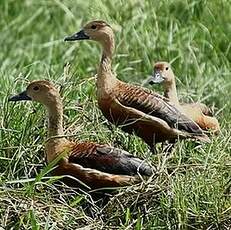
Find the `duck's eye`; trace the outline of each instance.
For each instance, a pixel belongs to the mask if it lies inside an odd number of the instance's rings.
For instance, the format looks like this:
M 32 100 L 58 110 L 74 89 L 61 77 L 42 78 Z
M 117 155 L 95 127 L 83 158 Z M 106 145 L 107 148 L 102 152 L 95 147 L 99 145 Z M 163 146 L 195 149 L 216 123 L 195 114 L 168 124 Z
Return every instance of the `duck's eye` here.
M 40 87 L 37 86 L 33 87 L 34 92 L 35 91 L 38 91 L 40 89 L 38 88 Z
M 92 29 L 96 29 L 98 27 L 96 25 L 92 25 L 91 28 Z
M 165 70 L 168 70 L 169 68 L 170 67 L 166 67 Z

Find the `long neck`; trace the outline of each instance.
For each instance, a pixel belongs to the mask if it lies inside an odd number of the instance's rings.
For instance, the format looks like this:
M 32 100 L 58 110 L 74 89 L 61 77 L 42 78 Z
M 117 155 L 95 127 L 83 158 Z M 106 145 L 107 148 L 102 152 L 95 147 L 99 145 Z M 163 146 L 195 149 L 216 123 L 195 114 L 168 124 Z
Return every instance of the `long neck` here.
M 48 162 L 50 162 L 54 160 L 58 155 L 63 153 L 67 147 L 68 145 L 70 148 L 70 142 L 64 137 L 62 136 L 64 135 L 63 128 L 63 109 L 62 102 L 59 96 L 58 95 L 55 99 L 46 106 L 48 111 L 48 139 L 45 145 L 46 157 Z
M 169 98 L 170 101 L 177 105 L 179 105 L 179 102 L 177 94 L 175 79 L 171 79 L 173 80 L 170 82 L 165 83 L 164 86 L 165 90 L 164 95 L 165 97 Z
M 107 36 L 109 37 L 102 42 L 101 41 L 102 49 L 102 54 L 100 63 L 98 71 L 97 84 L 97 88 L 103 88 L 107 87 L 114 82 L 116 78 L 114 74 L 112 72 L 112 66 L 111 66 L 115 43 L 114 42 L 114 35 L 112 34 Z
M 64 134 L 63 129 L 63 108 L 61 99 L 58 96 L 55 101 L 47 107 L 48 111 L 48 138 L 55 136 L 60 136 Z

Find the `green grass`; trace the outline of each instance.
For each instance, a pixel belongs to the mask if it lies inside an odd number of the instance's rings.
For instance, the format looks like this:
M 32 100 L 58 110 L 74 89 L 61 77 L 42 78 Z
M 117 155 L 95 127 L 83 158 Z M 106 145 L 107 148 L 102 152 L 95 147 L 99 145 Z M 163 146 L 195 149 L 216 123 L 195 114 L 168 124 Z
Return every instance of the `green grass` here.
M 1 45 L 0 58 L 0 167 L 0 228 L 11 229 L 75 229 L 87 226 L 90 229 L 230 229 L 231 225 L 231 147 L 230 143 L 231 129 L 230 119 L 231 109 L 231 45 L 230 41 L 231 35 L 231 5 L 229 0 L 216 1 L 196 0 L 189 1 L 169 0 L 165 1 L 149 0 L 144 1 L 132 0 L 109 1 L 87 0 L 83 1 L 67 0 L 43 0 L 39 1 L 25 0 L 18 1 L 10 0 L 0 0 L 0 41 Z M 178 143 L 172 153 L 168 155 L 161 153 L 151 157 L 147 147 L 136 137 L 129 137 L 120 130 L 109 126 L 97 107 L 94 77 L 100 56 L 100 48 L 93 42 L 64 43 L 62 38 L 79 30 L 82 24 L 93 19 L 105 19 L 115 28 L 117 47 L 113 65 L 114 69 L 121 80 L 137 84 L 141 84 L 152 71 L 153 62 L 160 60 L 173 61 L 173 67 L 176 74 L 180 98 L 185 101 L 198 100 L 215 107 L 215 112 L 222 129 L 222 134 L 213 138 L 211 143 L 206 145 L 196 145 L 188 141 Z M 127 150 L 135 155 L 149 159 L 159 170 L 158 176 L 146 183 L 118 190 L 111 198 L 106 206 L 97 206 L 88 194 L 54 183 L 55 178 L 49 178 L 49 167 L 46 167 L 43 145 L 46 138 L 46 122 L 44 109 L 41 105 L 29 103 L 8 104 L 7 97 L 26 88 L 27 82 L 35 79 L 49 79 L 61 86 L 65 105 L 65 121 L 66 133 L 82 140 L 91 140 L 110 144 Z M 69 62 L 70 70 L 68 74 L 63 73 L 64 65 Z M 89 205 L 95 217 L 89 215 Z M 41 181 L 41 175 L 47 177 Z M 161 89 L 155 86 L 156 91 Z

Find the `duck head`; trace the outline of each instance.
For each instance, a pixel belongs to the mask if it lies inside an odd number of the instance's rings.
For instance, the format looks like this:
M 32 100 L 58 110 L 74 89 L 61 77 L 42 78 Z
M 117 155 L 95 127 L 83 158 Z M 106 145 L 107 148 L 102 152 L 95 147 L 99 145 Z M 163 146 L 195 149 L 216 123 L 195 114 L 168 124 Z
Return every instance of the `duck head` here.
M 88 23 L 78 32 L 70 36 L 65 37 L 64 41 L 68 41 L 85 40 L 87 39 L 92 40 L 99 42 L 103 45 L 110 43 L 113 39 L 114 38 L 114 34 L 112 29 L 111 26 L 104 21 L 100 20 L 95 20 Z
M 8 101 L 15 101 L 30 100 L 38 102 L 43 104 L 47 106 L 50 106 L 54 104 L 60 96 L 58 91 L 53 84 L 48 81 L 44 80 L 40 80 L 38 81 L 34 81 L 29 84 L 25 91 L 22 92 L 16 95 L 9 98 Z
M 158 84 L 162 83 L 167 84 L 171 84 L 174 80 L 174 74 L 169 63 L 165 62 L 158 62 L 154 64 L 154 68 L 153 75 L 148 79 L 148 83 L 152 85 L 154 84 Z

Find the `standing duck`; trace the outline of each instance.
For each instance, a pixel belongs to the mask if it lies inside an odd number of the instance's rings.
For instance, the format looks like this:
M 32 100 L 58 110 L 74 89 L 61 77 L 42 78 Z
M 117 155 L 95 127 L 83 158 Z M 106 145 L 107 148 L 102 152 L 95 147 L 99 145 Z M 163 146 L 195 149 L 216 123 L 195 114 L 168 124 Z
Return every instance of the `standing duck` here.
M 148 176 L 152 175 L 152 168 L 140 159 L 123 150 L 112 147 L 106 145 L 89 142 L 72 142 L 64 137 L 63 124 L 63 107 L 61 98 L 58 91 L 53 84 L 48 81 L 41 80 L 39 81 L 34 81 L 28 85 L 26 91 L 10 98 L 9 101 L 31 100 L 41 103 L 45 106 L 48 113 L 48 139 L 45 146 L 45 151 L 48 163 L 51 162 L 62 154 L 61 158 L 53 172 L 54 175 L 67 175 L 76 178 L 92 188 L 110 187 L 114 187 L 126 185 L 137 182 L 139 180 L 138 173 L 144 176 Z M 66 182 L 73 186 L 78 186 L 75 180 L 71 180 L 67 178 Z
M 115 75 L 112 71 L 111 63 L 115 46 L 114 39 L 114 34 L 110 25 L 103 21 L 97 20 L 85 25 L 79 32 L 65 38 L 65 41 L 86 40 L 93 40 L 99 43 L 102 47 L 102 55 L 97 74 L 97 95 L 99 107 L 104 115 L 109 121 L 118 126 L 127 133 L 134 133 L 145 141 L 154 152 L 155 148 L 155 144 L 166 140 L 175 141 L 178 137 L 183 138 L 194 138 L 203 141 L 208 141 L 208 137 L 204 134 L 198 125 L 179 111 L 179 110 L 169 103 L 167 99 L 149 90 L 136 86 L 128 84 L 117 79 Z
M 155 84 L 162 83 L 164 88 L 164 96 L 170 100 L 176 107 L 184 113 L 190 118 L 198 124 L 202 129 L 206 130 L 210 130 L 217 135 L 220 131 L 220 127 L 218 121 L 214 116 L 213 118 L 210 110 L 205 104 L 201 103 L 196 103 L 180 104 L 178 99 L 175 80 L 175 76 L 173 72 L 170 64 L 166 62 L 158 62 L 154 64 L 154 72 L 152 77 L 148 80 L 149 84 Z

